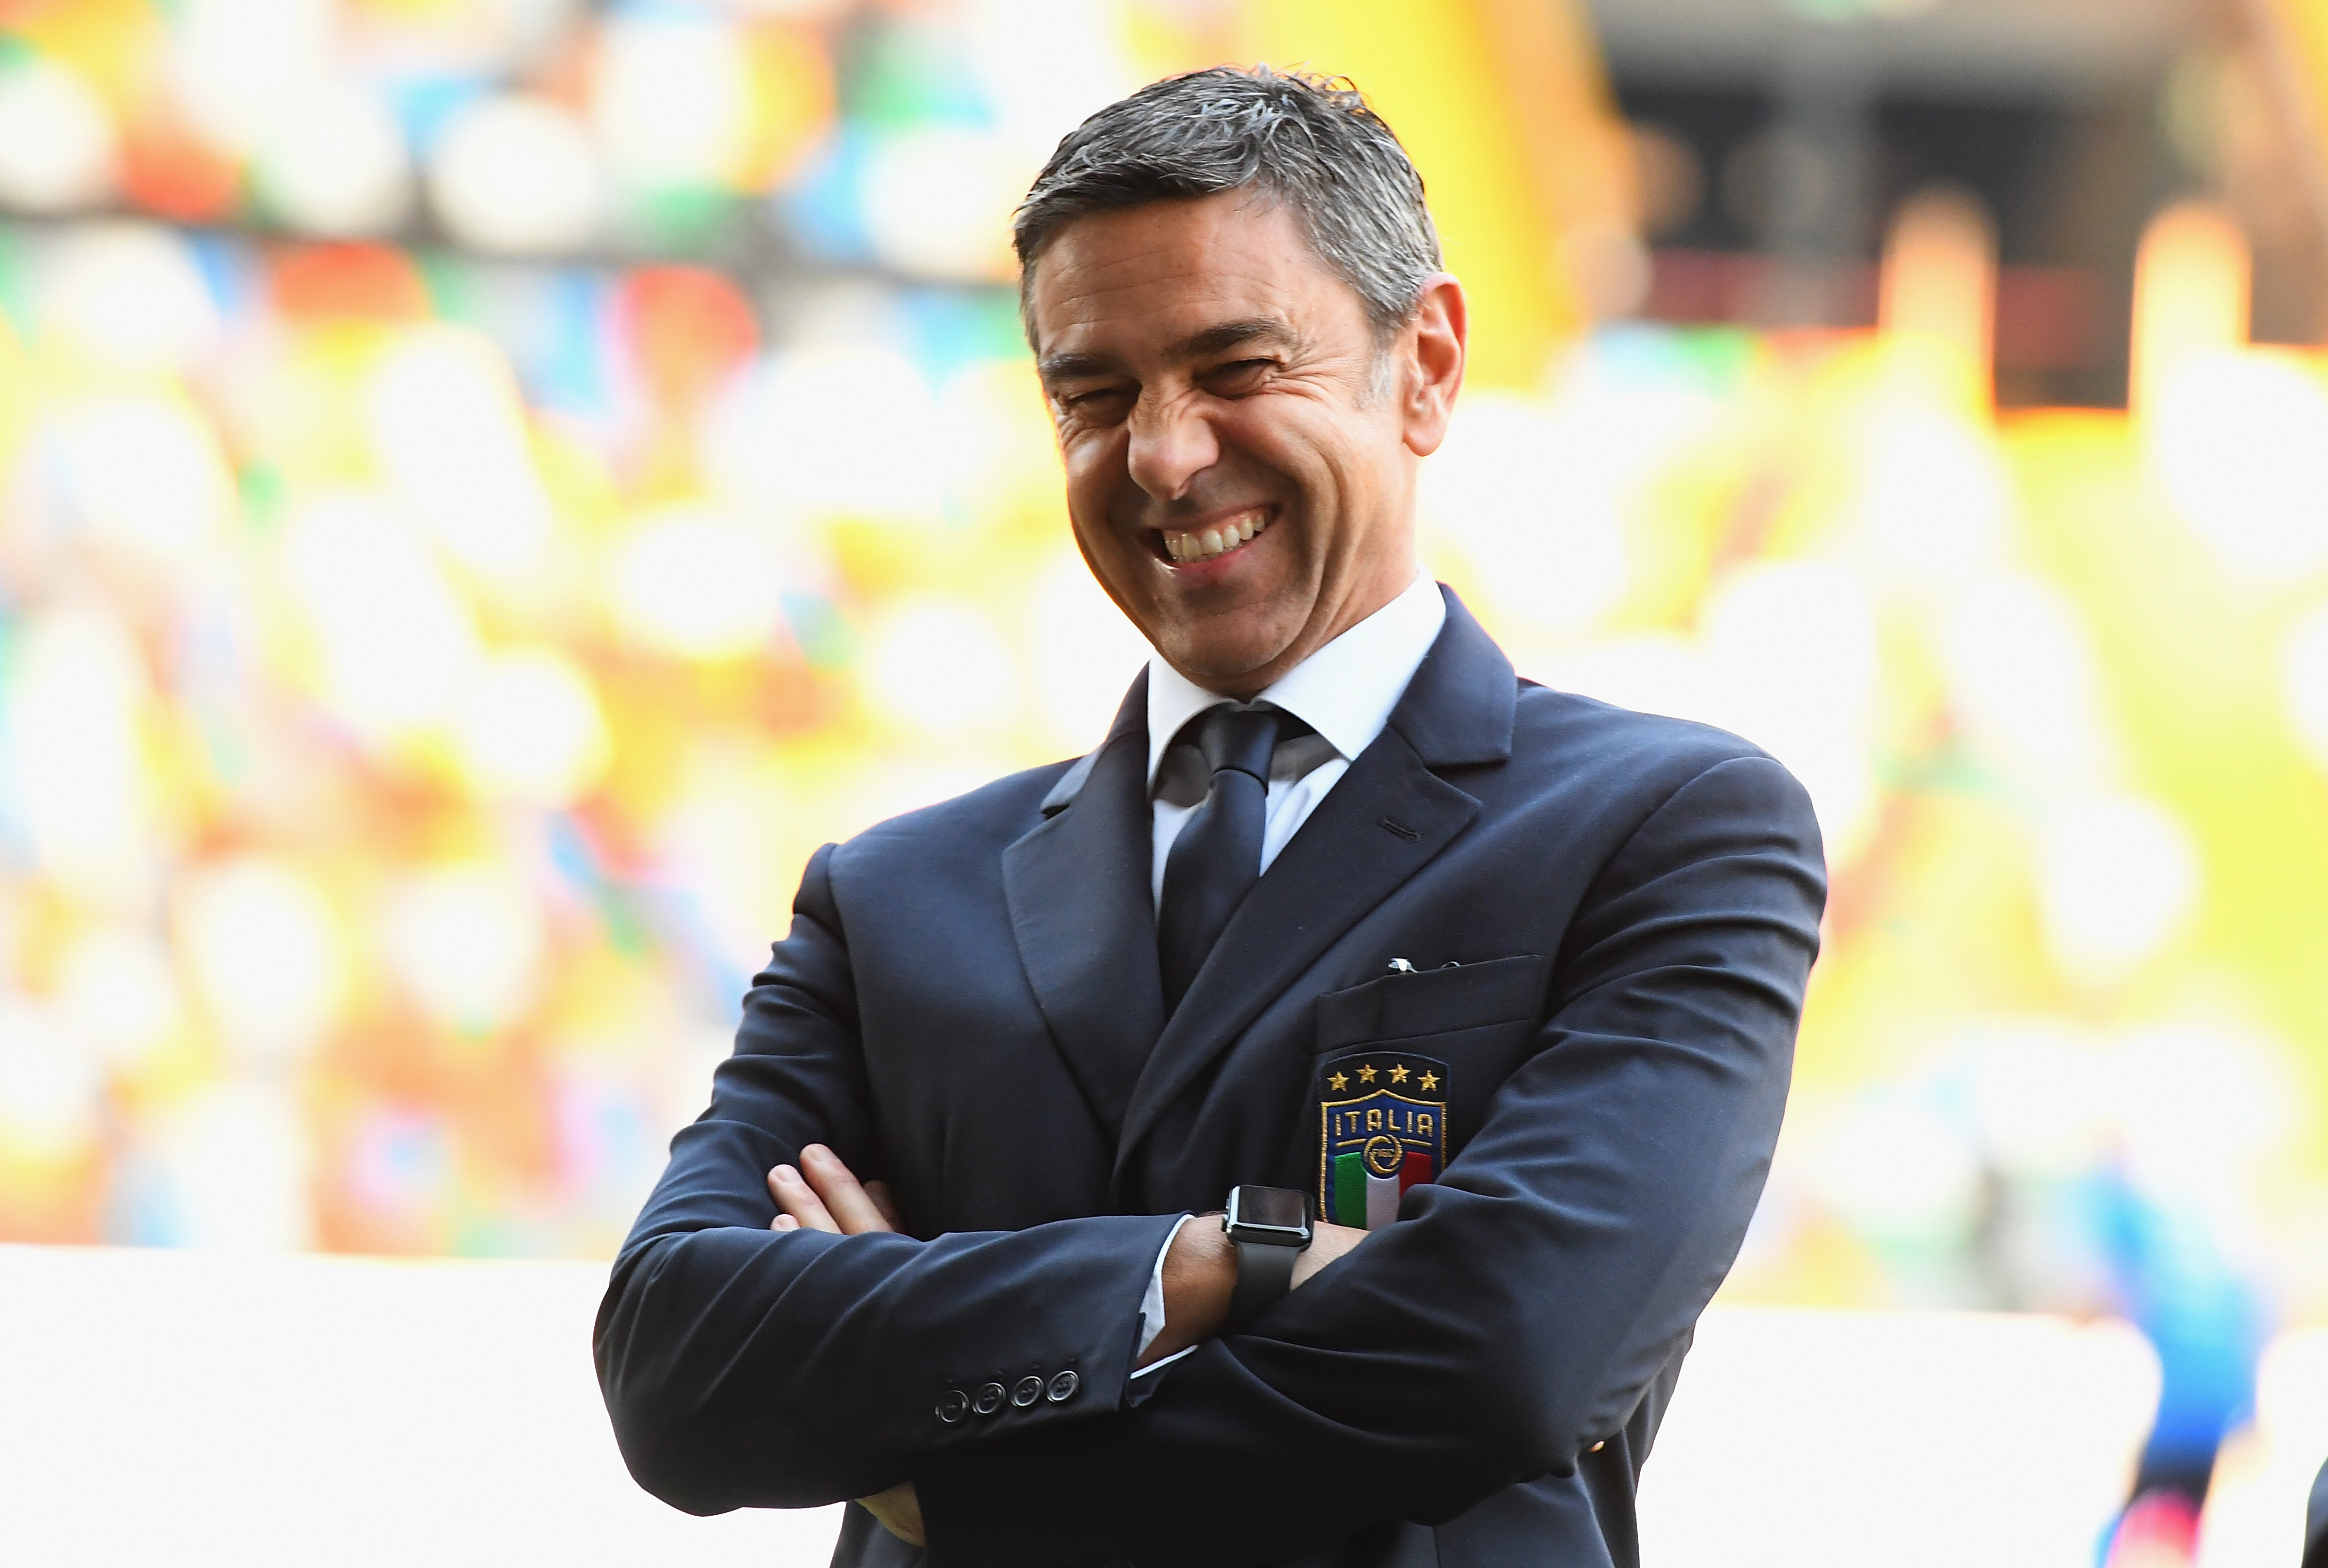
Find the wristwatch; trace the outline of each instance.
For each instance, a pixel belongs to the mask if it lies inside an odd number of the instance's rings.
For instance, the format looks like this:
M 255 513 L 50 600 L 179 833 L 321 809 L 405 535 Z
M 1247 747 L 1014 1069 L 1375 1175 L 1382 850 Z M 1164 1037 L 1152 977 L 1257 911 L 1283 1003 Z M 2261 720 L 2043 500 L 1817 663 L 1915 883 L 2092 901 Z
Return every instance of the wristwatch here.
M 1299 1254 L 1310 1246 L 1313 1236 L 1305 1193 L 1296 1190 L 1244 1185 L 1231 1190 L 1222 1227 L 1237 1252 L 1237 1273 L 1225 1331 L 1238 1330 L 1291 1290 L 1294 1265 Z

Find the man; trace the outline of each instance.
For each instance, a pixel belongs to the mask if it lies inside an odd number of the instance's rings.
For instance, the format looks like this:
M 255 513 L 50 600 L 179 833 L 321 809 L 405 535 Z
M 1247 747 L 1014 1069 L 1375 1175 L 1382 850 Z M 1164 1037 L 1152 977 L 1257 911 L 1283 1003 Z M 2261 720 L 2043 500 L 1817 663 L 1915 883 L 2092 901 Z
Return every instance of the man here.
M 1075 536 L 1094 574 L 1156 649 L 1098 750 L 880 826 L 811 860 L 787 936 L 750 992 L 737 1047 L 617 1261 L 595 1340 L 603 1387 L 633 1474 L 679 1507 L 803 1507 L 851 1497 L 836 1563 L 1005 1565 L 1632 1563 L 1634 1485 L 1700 1311 L 1735 1255 L 1777 1134 L 1825 884 L 1807 798 L 1779 766 L 1736 738 L 1536 687 L 1414 564 L 1414 476 L 1441 439 L 1462 372 L 1467 318 L 1403 150 L 1353 92 L 1309 79 L 1217 70 L 1157 83 L 1097 114 L 1064 142 L 1017 215 L 1026 322 L 1058 432 Z

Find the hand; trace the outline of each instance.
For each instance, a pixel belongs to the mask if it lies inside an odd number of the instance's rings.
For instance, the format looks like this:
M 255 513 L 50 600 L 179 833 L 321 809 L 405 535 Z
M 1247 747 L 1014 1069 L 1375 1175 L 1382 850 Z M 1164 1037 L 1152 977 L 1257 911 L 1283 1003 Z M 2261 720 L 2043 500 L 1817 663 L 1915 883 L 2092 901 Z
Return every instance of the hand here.
M 857 1500 L 892 1534 L 906 1543 L 917 1547 L 925 1545 L 925 1531 L 917 1496 L 911 1482 L 901 1482 L 883 1491 Z
M 1297 1258 L 1291 1278 L 1291 1289 L 1299 1289 L 1330 1263 L 1356 1249 L 1371 1233 L 1363 1228 L 1338 1225 L 1320 1220 L 1314 1224 L 1312 1244 Z
M 780 1163 L 767 1171 L 766 1185 L 779 1210 L 769 1227 L 784 1232 L 804 1227 L 845 1235 L 896 1231 L 898 1227 L 896 1209 L 887 1184 L 878 1180 L 861 1183 L 834 1153 L 822 1144 L 811 1143 L 802 1150 L 800 1169 Z
M 1134 1366 L 1142 1367 L 1216 1335 L 1225 1321 L 1236 1278 L 1237 1253 L 1221 1229 L 1217 1214 L 1197 1215 L 1180 1227 L 1166 1255 L 1163 1275 L 1166 1323 Z M 1296 1259 L 1291 1288 L 1299 1288 L 1330 1263 L 1354 1250 L 1370 1234 L 1364 1229 L 1319 1221 L 1313 1227 L 1312 1244 Z
M 766 1185 L 780 1211 L 770 1223 L 773 1230 L 788 1231 L 804 1227 L 845 1235 L 895 1231 L 898 1227 L 896 1209 L 887 1184 L 878 1180 L 860 1183 L 837 1154 L 822 1144 L 809 1144 L 802 1150 L 800 1169 L 780 1163 L 766 1172 Z M 918 1498 L 911 1481 L 904 1481 L 858 1500 L 892 1534 L 915 1547 L 925 1545 Z

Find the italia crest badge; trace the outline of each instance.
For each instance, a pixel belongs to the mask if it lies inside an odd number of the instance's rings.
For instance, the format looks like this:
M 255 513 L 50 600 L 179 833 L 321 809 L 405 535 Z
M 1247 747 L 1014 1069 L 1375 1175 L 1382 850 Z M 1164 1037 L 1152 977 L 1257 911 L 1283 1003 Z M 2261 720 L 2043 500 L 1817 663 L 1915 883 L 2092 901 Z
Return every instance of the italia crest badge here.
M 1363 1050 L 1333 1058 L 1319 1066 L 1317 1087 L 1320 1119 L 1319 1211 L 1328 1222 L 1373 1229 L 1394 1221 L 1402 1194 L 1409 1186 L 1433 1181 L 1445 1163 L 1449 1071 L 1443 1061 L 1392 1050 Z

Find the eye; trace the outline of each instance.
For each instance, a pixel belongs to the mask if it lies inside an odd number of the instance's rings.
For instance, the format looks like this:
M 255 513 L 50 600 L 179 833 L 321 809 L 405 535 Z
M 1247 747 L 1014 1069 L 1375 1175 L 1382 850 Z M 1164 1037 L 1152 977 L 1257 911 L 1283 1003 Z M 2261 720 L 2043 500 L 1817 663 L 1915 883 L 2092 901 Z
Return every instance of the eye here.
M 1214 368 L 1205 373 L 1203 379 L 1210 388 L 1217 392 L 1231 395 L 1253 389 L 1268 372 L 1276 369 L 1277 361 L 1267 358 L 1253 358 L 1229 362 Z

